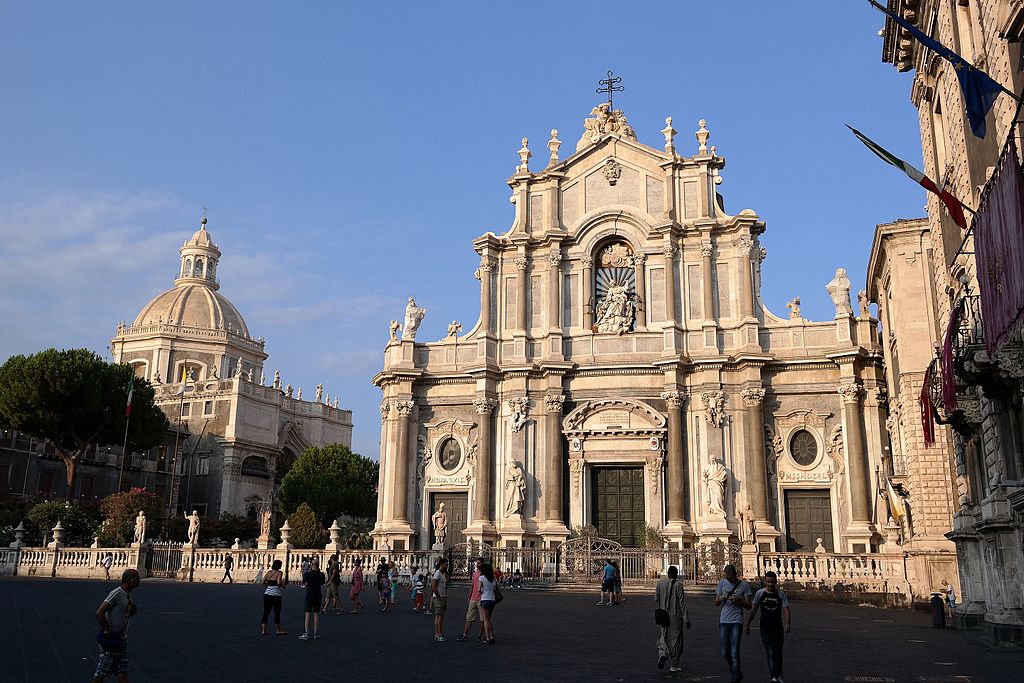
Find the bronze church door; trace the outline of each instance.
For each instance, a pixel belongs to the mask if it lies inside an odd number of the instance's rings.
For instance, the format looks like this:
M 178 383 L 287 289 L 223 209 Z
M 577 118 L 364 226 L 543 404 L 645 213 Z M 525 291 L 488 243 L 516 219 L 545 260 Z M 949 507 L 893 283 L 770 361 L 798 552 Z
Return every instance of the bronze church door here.
M 594 468 L 591 473 L 592 524 L 597 528 L 600 536 L 617 542 L 628 547 L 638 547 L 643 545 L 645 518 L 645 500 L 642 468 Z
M 430 516 L 435 513 L 442 502 L 445 506 L 445 512 L 447 516 L 447 536 L 445 542 L 447 546 L 465 543 L 466 539 L 463 532 L 467 525 L 468 493 L 463 492 L 459 493 L 431 493 L 431 503 Z M 433 529 L 428 518 L 428 524 L 430 536 L 430 544 L 433 545 Z
M 830 494 L 828 489 L 785 490 L 786 539 L 788 552 L 813 552 L 817 544 L 817 538 L 822 538 L 824 547 L 829 552 L 833 552 L 833 536 Z

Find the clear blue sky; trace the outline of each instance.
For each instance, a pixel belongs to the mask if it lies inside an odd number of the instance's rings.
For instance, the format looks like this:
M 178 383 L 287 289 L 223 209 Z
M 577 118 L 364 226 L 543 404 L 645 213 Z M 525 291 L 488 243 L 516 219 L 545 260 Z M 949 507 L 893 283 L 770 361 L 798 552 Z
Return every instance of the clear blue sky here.
M 369 380 L 380 367 L 389 319 L 400 317 L 409 294 L 429 310 L 418 337 L 438 340 L 452 318 L 471 328 L 479 312 L 471 240 L 486 231 L 504 232 L 513 216 L 505 179 L 514 171 L 521 136 L 530 136 L 538 169 L 550 128 L 560 129 L 565 157 L 581 133 L 583 119 L 601 98 L 593 89 L 609 67 L 622 76 L 627 90 L 615 98 L 644 143 L 660 147 L 664 116 L 673 115 L 681 153 L 694 153 L 696 121 L 706 117 L 714 145 L 728 161 L 720 191 L 731 214 L 752 207 L 767 223 L 763 297 L 774 312 L 783 314 L 786 299 L 800 294 L 807 318 L 828 319 L 833 311 L 823 286 L 842 265 L 861 289 L 875 223 L 923 214 L 924 192 L 874 157 L 842 126 L 847 121 L 916 165 L 921 155 L 915 113 L 908 101 L 910 77 L 880 62 L 882 17 L 865 2 L 502 2 L 363 3 L 177 2 L 0 3 L 0 357 L 47 348 L 87 346 L 104 354 L 118 320 L 131 320 L 151 297 L 172 285 L 180 244 L 198 227 L 202 204 L 208 205 L 209 228 L 222 250 L 221 291 L 239 307 L 253 334 L 267 336 L 268 368 L 310 395 L 317 381 L 355 412 L 354 449 L 377 457 L 379 393 Z

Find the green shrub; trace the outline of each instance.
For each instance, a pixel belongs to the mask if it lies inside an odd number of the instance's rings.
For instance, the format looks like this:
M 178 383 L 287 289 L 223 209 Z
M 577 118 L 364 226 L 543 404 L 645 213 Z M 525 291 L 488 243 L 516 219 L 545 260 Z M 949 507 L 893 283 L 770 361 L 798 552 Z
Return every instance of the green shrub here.
M 101 522 L 95 506 L 84 506 L 65 501 L 51 500 L 36 504 L 27 512 L 26 520 L 30 526 L 30 534 L 26 534 L 26 542 L 32 545 L 46 533 L 50 532 L 59 520 L 64 530 L 64 541 L 66 545 L 81 547 L 91 545 L 93 538 Z
M 290 530 L 289 542 L 294 548 L 303 549 L 323 548 L 325 544 L 324 540 L 323 529 L 317 518 L 316 514 L 308 504 L 302 503 L 298 508 L 288 519 Z
M 134 537 L 135 519 L 139 511 L 143 511 L 147 519 L 146 537 L 150 538 L 158 535 L 162 527 L 161 520 L 165 507 L 160 497 L 141 488 L 132 488 L 128 492 L 116 493 L 105 498 L 99 503 L 104 521 L 99 533 L 101 547 L 124 547 L 130 544 Z

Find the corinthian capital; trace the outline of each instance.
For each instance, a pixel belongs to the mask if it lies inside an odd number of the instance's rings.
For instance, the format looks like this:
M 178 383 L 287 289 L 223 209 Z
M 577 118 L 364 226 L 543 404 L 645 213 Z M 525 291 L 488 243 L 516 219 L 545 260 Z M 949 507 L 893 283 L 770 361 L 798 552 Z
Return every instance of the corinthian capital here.
M 705 243 L 700 245 L 700 250 L 702 257 L 711 257 L 714 249 L 712 244 L 708 243 Z
M 593 259 L 591 255 L 586 255 L 581 258 L 582 267 L 587 268 L 593 268 Z
M 380 408 L 381 420 L 386 421 L 390 414 L 391 404 L 386 400 L 380 404 Z
M 480 271 L 485 272 L 489 272 L 493 269 L 494 265 L 494 260 L 490 258 L 486 257 L 482 257 L 480 261 L 479 267 Z
M 561 251 L 554 251 L 549 254 L 548 257 L 550 265 L 554 268 L 558 268 L 563 258 Z
M 545 406 L 548 413 L 552 413 L 561 412 L 565 399 L 564 395 L 558 394 L 545 396 Z
M 665 400 L 669 408 L 681 408 L 687 397 L 686 391 L 673 390 L 673 391 L 662 392 L 660 395 L 663 400 Z
M 480 398 L 475 398 L 473 402 L 475 409 L 478 414 L 485 415 L 489 414 L 493 411 L 497 404 L 497 400 L 490 398 L 482 397 Z
M 670 259 L 674 257 L 675 253 L 675 246 L 671 244 L 665 244 L 662 249 L 662 253 L 666 259 Z
M 633 263 L 636 268 L 642 268 L 646 261 L 646 255 L 642 253 L 638 253 L 633 255 Z
M 853 382 L 849 382 L 840 385 L 837 390 L 845 404 L 854 404 L 859 403 L 862 398 L 864 391 L 860 383 Z
M 415 402 L 411 400 L 406 400 L 404 401 L 396 401 L 394 405 L 399 417 L 402 418 L 410 416 L 415 404 Z
M 766 391 L 764 388 L 746 388 L 741 391 L 742 398 L 746 407 L 755 407 L 760 405 L 763 401 Z
M 528 258 L 524 256 L 517 256 L 514 261 L 516 268 L 520 271 L 526 271 L 528 264 Z

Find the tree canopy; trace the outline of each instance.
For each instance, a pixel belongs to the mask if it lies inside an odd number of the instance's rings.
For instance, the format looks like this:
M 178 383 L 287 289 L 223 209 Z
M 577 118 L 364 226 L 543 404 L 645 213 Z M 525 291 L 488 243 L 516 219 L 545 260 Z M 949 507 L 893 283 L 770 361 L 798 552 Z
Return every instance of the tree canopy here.
M 133 488 L 128 491 L 111 495 L 103 499 L 99 504 L 105 521 L 99 531 L 100 543 L 101 547 L 127 547 L 134 539 L 135 518 L 139 511 L 143 511 L 147 519 L 147 537 L 156 537 L 160 532 L 161 526 L 160 522 L 165 510 L 165 505 L 160 497 L 142 488 Z
M 324 530 L 317 518 L 316 513 L 308 504 L 302 503 L 298 508 L 288 519 L 291 533 L 289 543 L 293 548 L 302 549 L 324 548 Z
M 133 386 L 132 412 L 128 427 L 128 450 L 145 450 L 159 443 L 167 429 L 168 423 L 163 413 L 154 403 L 155 392 L 148 381 L 135 377 L 133 369 L 127 365 L 109 363 L 87 349 L 56 350 L 50 349 L 31 355 L 13 355 L 0 368 L 0 420 L 11 428 L 52 444 L 66 467 L 67 500 L 73 497 L 77 464 L 91 445 L 120 444 L 125 435 L 128 387 Z
M 363 456 L 353 453 L 346 446 L 335 444 L 320 448 L 312 447 L 305 450 L 282 479 L 280 490 L 280 500 L 283 511 L 288 515 L 305 502 L 316 511 L 321 522 L 327 523 L 342 514 L 358 517 L 367 517 L 376 515 L 376 508 L 379 464 Z

